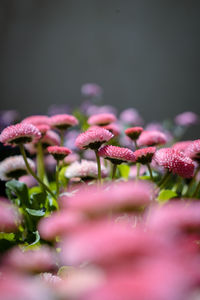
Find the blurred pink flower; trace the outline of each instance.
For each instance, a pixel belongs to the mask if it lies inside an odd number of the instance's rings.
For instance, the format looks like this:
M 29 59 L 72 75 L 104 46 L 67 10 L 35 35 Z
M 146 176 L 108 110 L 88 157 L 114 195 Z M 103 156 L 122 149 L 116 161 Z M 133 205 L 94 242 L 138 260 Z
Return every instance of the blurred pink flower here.
M 137 143 L 139 147 L 146 146 L 153 146 L 162 145 L 167 143 L 167 138 L 165 134 L 159 131 L 143 131 L 139 137 Z
M 114 123 L 111 123 L 102 127 L 104 128 L 111 132 L 115 137 L 119 135 L 120 133 L 120 129 L 118 125 Z
M 26 175 L 19 177 L 18 181 L 26 184 L 28 188 L 30 188 L 34 186 L 38 185 L 38 184 L 35 178 L 31 175 Z
M 137 110 L 133 108 L 129 108 L 124 110 L 123 110 L 120 115 L 120 120 L 125 124 L 136 126 L 139 126 L 143 124 L 143 120 Z
M 88 120 L 88 124 L 91 125 L 96 125 L 103 126 L 107 125 L 116 121 L 116 118 L 114 114 L 108 113 L 104 113 L 102 114 L 96 114 L 91 116 Z
M 64 114 L 59 114 L 50 117 L 50 123 L 53 128 L 58 128 L 56 129 L 64 130 L 68 128 L 69 127 L 74 126 L 78 124 L 78 122 L 77 118 L 72 115 Z
M 193 160 L 198 162 L 199 164 L 200 160 L 200 139 L 196 140 L 195 140 L 189 143 L 188 144 L 187 148 L 185 150 L 185 154 L 188 156 Z
M 19 227 L 20 221 L 20 217 L 17 208 L 12 205 L 9 203 L 8 203 L 1 201 L 0 204 L 0 232 L 4 232 L 9 233 L 17 230 L 18 225 Z
M 138 162 L 142 164 L 147 164 L 151 163 L 152 160 L 155 152 L 156 152 L 156 147 L 146 147 L 148 148 L 139 149 L 134 152 L 136 162 Z
M 177 125 L 184 126 L 188 126 L 196 124 L 199 122 L 199 118 L 197 114 L 193 112 L 188 111 L 177 115 L 175 118 L 175 122 Z
M 48 153 L 52 155 L 56 160 L 62 160 L 67 156 L 72 153 L 71 150 L 66 147 L 56 146 L 51 146 L 47 147 L 47 149 Z
M 137 140 L 143 131 L 143 128 L 141 127 L 130 127 L 132 128 L 128 128 L 125 130 L 125 134 L 132 140 Z
M 101 157 L 103 157 L 110 160 L 110 161 L 114 163 L 119 164 L 123 162 L 135 162 L 135 157 L 133 151 L 127 148 L 118 147 L 118 146 L 107 145 L 103 147 L 98 151 L 98 155 Z
M 182 152 L 185 152 L 190 144 L 191 144 L 192 141 L 179 141 L 181 142 L 176 142 L 176 143 L 172 145 L 172 148 Z M 188 154 L 187 156 L 189 156 Z
M 82 85 L 81 90 L 82 95 L 86 97 L 97 97 L 97 98 L 101 96 L 103 92 L 102 88 L 97 84 L 93 83 L 86 83 Z
M 71 164 L 77 161 L 79 161 L 80 157 L 77 153 L 72 153 L 70 154 L 64 158 L 64 164 L 67 164 L 65 165 Z
M 46 125 L 49 126 L 50 124 L 50 118 L 48 116 L 44 115 L 34 115 L 27 117 L 21 121 L 23 122 L 21 123 L 26 123 L 31 124 L 37 127 L 38 126 L 42 125 Z

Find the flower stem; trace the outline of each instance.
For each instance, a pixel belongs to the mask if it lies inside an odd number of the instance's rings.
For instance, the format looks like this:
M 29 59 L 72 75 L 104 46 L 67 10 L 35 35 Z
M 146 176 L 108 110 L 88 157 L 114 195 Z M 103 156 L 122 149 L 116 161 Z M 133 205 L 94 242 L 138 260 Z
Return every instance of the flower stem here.
M 116 175 L 117 165 L 118 164 L 113 164 L 112 173 L 112 180 L 114 180 Z
M 200 180 L 199 183 L 198 183 L 194 192 L 191 197 L 194 198 L 196 198 L 199 192 L 200 188 Z
M 147 165 L 148 170 L 150 174 L 150 177 L 152 181 L 154 180 L 152 172 L 152 170 L 149 163 Z
M 97 160 L 98 174 L 98 180 L 101 185 L 101 168 L 100 159 L 98 155 L 98 151 L 96 150 L 95 149 L 96 160 Z
M 56 171 L 56 195 L 58 198 L 59 194 L 59 170 L 60 172 L 59 164 L 59 160 L 57 160 Z
M 45 175 L 44 167 L 43 152 L 42 146 L 40 140 L 37 145 L 37 175 L 43 182 L 44 178 L 44 173 Z M 41 188 L 44 189 L 42 185 L 40 183 Z
M 194 183 L 196 179 L 196 177 L 200 169 L 200 167 L 198 167 L 195 172 L 193 177 L 188 185 L 188 187 L 186 193 L 185 192 L 184 196 L 188 196 L 189 198 L 191 187 L 192 189 L 192 186 Z
M 25 163 L 26 167 L 28 171 L 38 182 L 54 199 L 56 199 L 55 195 L 53 193 L 46 184 L 43 183 L 43 182 L 35 173 L 31 168 L 28 162 L 24 148 L 23 144 L 19 144 L 19 147 Z
M 65 130 L 60 130 L 60 136 L 61 140 L 60 145 L 63 146 L 64 144 L 64 136 Z
M 158 185 L 160 188 L 160 190 L 162 186 L 163 187 L 165 185 L 169 178 L 171 174 L 171 172 L 167 171 L 161 180 Z
M 135 149 L 137 150 L 138 148 L 137 142 L 138 141 L 134 140 Z

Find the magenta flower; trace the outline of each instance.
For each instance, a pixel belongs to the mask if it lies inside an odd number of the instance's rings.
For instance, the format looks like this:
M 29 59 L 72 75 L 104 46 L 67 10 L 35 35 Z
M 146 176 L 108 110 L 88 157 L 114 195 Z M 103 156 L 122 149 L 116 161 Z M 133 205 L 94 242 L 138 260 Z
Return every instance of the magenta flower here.
M 156 152 L 156 147 L 146 147 L 148 148 L 139 149 L 134 152 L 136 162 L 146 165 L 144 164 L 147 164 L 151 163 L 152 160 L 155 152 Z
M 198 162 L 199 164 L 200 160 L 200 139 L 196 140 L 193 141 L 189 142 L 188 141 L 188 145 L 185 151 L 185 154 L 191 158 L 193 160 Z
M 125 131 L 125 133 L 130 139 L 135 141 L 136 140 L 137 140 L 143 131 L 143 128 L 141 127 L 130 127 L 132 128 L 127 128 Z
M 175 117 L 175 122 L 177 125 L 184 126 L 188 126 L 196 124 L 199 122 L 199 118 L 197 114 L 193 112 L 187 111 L 188 112 L 184 112 L 180 114 Z
M 113 134 L 107 130 L 103 128 L 99 127 L 94 127 L 78 135 L 75 142 L 76 146 L 81 149 L 85 149 L 89 148 L 93 150 L 99 149 L 102 144 L 110 140 L 113 136 Z
M 101 157 L 103 157 L 109 160 L 115 164 L 120 164 L 124 162 L 135 162 L 135 157 L 133 151 L 127 148 L 118 147 L 118 146 L 107 145 L 103 147 L 98 151 L 98 155 Z
M 4 181 L 6 181 L 10 180 L 14 178 L 18 179 L 19 177 L 28 173 L 23 157 L 20 155 L 15 155 L 17 156 L 12 156 L 7 158 L 0 162 L 0 179 Z M 35 171 L 35 163 L 29 158 L 28 157 L 28 162 L 32 170 Z
M 65 130 L 70 127 L 78 124 L 78 120 L 73 115 L 63 114 L 57 114 L 59 115 L 55 115 L 51 117 L 50 118 L 50 122 L 51 126 L 60 130 Z
M 107 125 L 116 121 L 116 118 L 114 114 L 108 113 L 102 113 L 104 114 L 100 114 L 92 115 L 88 120 L 88 124 L 93 126 L 94 125 L 103 126 Z
M 94 215 L 103 214 L 110 211 L 117 212 L 136 211 L 143 206 L 148 205 L 154 197 L 153 185 L 148 182 L 140 181 L 135 182 L 123 182 L 115 184 L 113 183 L 108 186 L 103 186 L 100 188 L 97 186 L 87 186 L 87 188 L 82 187 L 74 196 L 70 197 L 65 196 L 61 197 L 59 203 L 62 209 L 63 208 L 69 209 L 85 213 L 89 215 Z
M 140 136 L 137 142 L 137 143 L 139 147 L 146 146 L 153 146 L 162 145 L 167 143 L 167 138 L 165 134 L 161 132 L 157 131 L 143 131 Z
M 48 153 L 52 155 L 53 155 L 53 157 L 57 160 L 62 160 L 67 156 L 72 153 L 71 150 L 66 147 L 56 146 L 49 146 L 47 149 Z
M 4 232 L 9 233 L 17 230 L 17 228 L 20 223 L 20 217 L 17 208 L 16 208 L 12 205 L 9 203 L 5 203 L 7 202 L 0 201 L 0 232 Z
M 50 118 L 48 116 L 44 115 L 34 115 L 30 116 L 22 120 L 22 123 L 26 123 L 31 124 L 37 127 L 39 125 L 48 125 L 49 127 L 50 123 Z
M 23 251 L 23 250 L 16 246 L 6 253 L 3 260 L 4 265 L 12 269 L 12 271 L 31 272 L 41 272 L 48 271 L 56 269 L 56 256 L 52 249 L 50 247 L 44 246 L 43 246 L 38 249 Z
M 104 128 L 112 133 L 115 137 L 120 135 L 120 129 L 118 125 L 114 123 L 111 123 L 102 127 Z
M 180 151 L 185 153 L 185 152 L 190 144 L 193 142 L 191 141 L 181 141 L 179 142 L 178 142 L 173 145 L 172 144 L 172 148 Z M 188 153 L 187 156 L 189 156 Z
M 86 83 L 82 85 L 81 90 L 82 95 L 86 97 L 100 97 L 102 95 L 103 91 L 101 87 L 97 84 L 93 83 Z
M 164 149 L 157 150 L 155 154 L 154 155 L 154 159 L 158 165 L 163 167 L 168 170 L 168 171 L 178 175 L 184 178 L 191 178 L 193 175 L 195 166 L 192 160 L 181 152 L 172 148 L 162 148 Z
M 40 132 L 34 125 L 25 123 L 17 123 L 19 124 L 9 126 L 2 131 L 0 135 L 0 142 L 4 144 L 9 144 L 14 145 L 22 143 L 24 144 L 39 140 L 41 138 L 41 134 Z
M 80 178 L 84 180 L 97 178 L 98 176 L 98 170 L 96 162 L 85 160 L 80 161 L 82 162 L 75 161 L 77 162 L 72 163 L 66 170 L 65 174 L 66 178 Z M 105 178 L 108 174 L 108 172 L 106 168 L 102 165 L 101 166 L 101 174 L 102 178 Z

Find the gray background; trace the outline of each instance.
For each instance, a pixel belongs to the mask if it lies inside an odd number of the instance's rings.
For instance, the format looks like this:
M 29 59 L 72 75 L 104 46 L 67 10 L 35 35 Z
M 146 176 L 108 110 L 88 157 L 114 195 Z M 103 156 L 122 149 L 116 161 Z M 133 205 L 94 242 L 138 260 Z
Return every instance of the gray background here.
M 80 85 L 86 82 L 97 82 L 104 88 L 104 103 L 116 105 L 120 110 L 131 106 L 138 109 L 147 121 L 172 117 L 177 113 L 187 110 L 199 112 L 200 104 L 199 100 L 200 90 L 199 78 L 200 72 L 200 1 L 190 0 L 118 0 L 0 0 L 0 18 L 1 22 L 0 33 L 0 109 L 17 109 L 21 112 L 22 116 L 39 113 L 45 113 L 49 105 L 55 103 L 59 104 L 67 103 L 77 105 L 81 104 Z

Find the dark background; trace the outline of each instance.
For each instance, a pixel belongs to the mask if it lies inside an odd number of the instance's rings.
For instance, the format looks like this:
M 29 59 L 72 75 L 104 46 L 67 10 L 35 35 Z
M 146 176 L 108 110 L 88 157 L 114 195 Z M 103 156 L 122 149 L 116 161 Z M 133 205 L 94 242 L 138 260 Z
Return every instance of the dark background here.
M 18 109 L 22 116 L 39 113 L 46 113 L 48 105 L 56 103 L 60 104 L 69 103 L 77 106 L 81 103 L 80 88 L 83 83 L 90 82 L 96 82 L 104 88 L 104 103 L 116 105 L 120 110 L 131 106 L 137 108 L 147 121 L 173 117 L 178 113 L 187 110 L 199 112 L 200 104 L 199 100 L 200 90 L 199 78 L 200 72 L 200 0 L 188 0 L 90 0 L 0 0 L 0 101 L 0 109 Z

